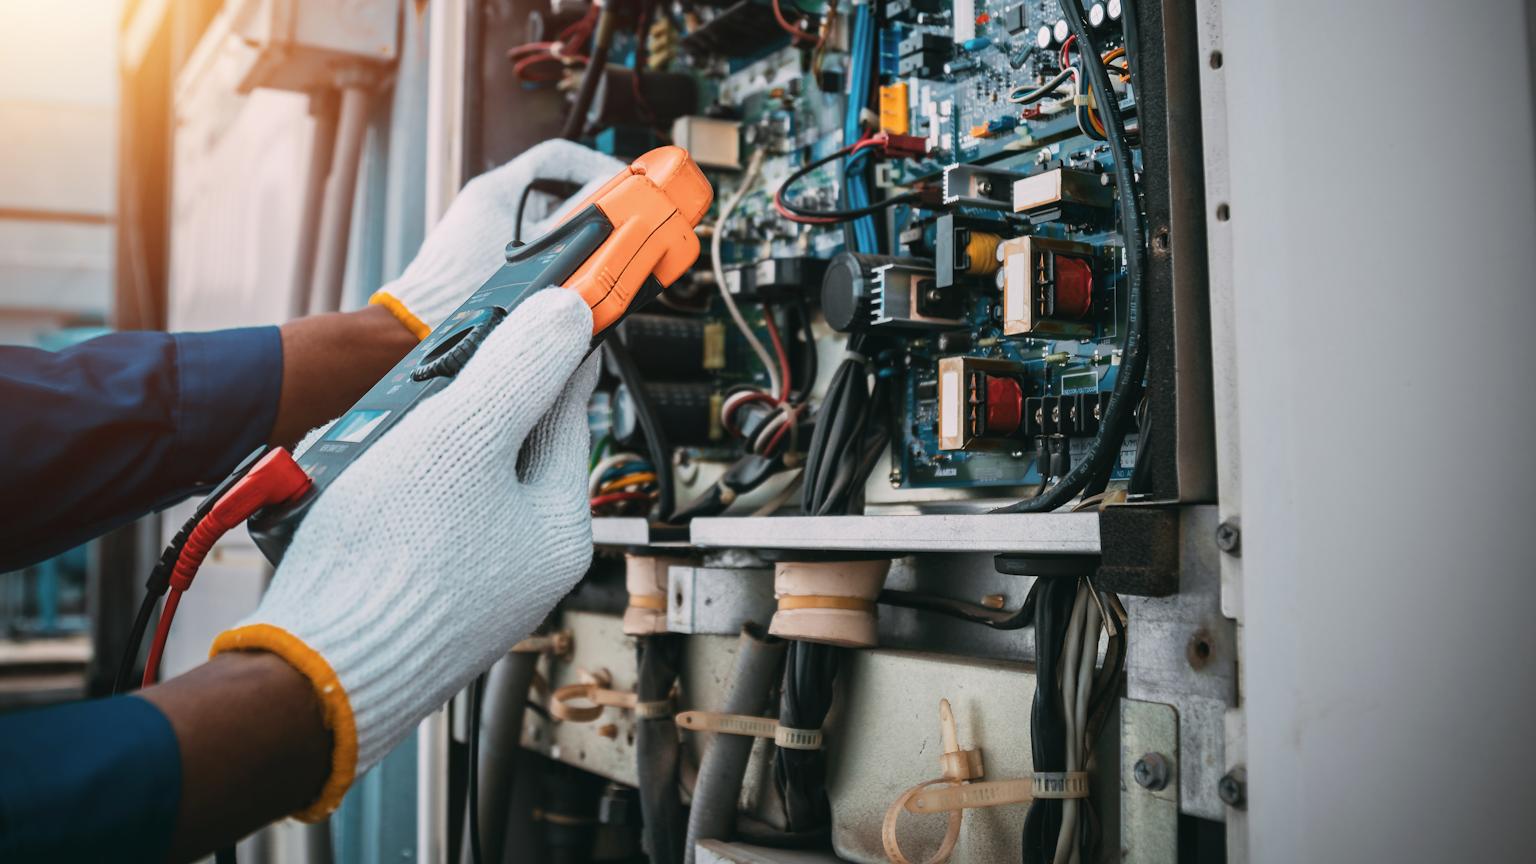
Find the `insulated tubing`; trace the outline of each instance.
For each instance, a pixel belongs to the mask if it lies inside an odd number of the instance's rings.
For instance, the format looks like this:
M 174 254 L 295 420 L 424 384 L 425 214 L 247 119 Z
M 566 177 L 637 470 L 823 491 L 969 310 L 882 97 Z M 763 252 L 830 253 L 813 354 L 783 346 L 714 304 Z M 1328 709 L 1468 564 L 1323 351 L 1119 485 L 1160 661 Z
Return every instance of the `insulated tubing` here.
M 740 735 L 715 734 L 701 761 L 688 822 L 684 861 L 693 864 L 696 845 L 699 840 L 727 838 L 733 833 L 743 780 L 754 739 Z M 723 713 L 763 716 L 769 706 L 769 696 L 779 677 L 787 643 L 767 635 L 756 625 L 749 623 L 743 627 L 738 644 L 738 652 L 725 702 L 717 710 Z

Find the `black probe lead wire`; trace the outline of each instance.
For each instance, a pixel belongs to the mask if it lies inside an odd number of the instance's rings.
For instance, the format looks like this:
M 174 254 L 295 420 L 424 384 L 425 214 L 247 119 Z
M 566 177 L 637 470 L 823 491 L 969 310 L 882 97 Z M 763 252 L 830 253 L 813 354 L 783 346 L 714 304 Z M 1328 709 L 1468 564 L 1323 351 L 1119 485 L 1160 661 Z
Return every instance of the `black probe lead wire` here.
M 1090 442 L 1087 452 L 1059 481 L 1033 497 L 992 511 L 1000 513 L 1049 512 L 1067 503 L 1116 455 L 1135 401 L 1134 397 L 1144 374 L 1146 360 L 1143 345 L 1145 327 L 1143 266 L 1145 250 L 1142 221 L 1129 145 L 1118 99 L 1114 98 L 1097 44 L 1092 41 L 1076 0 L 1058 0 L 1058 6 L 1081 47 L 1079 53 L 1107 131 L 1114 164 L 1123 242 L 1125 246 L 1128 295 L 1127 312 L 1127 331 L 1122 354 L 1122 361 L 1097 435 Z
M 482 703 L 487 674 L 482 672 L 470 684 L 468 743 L 469 747 L 467 774 L 467 804 L 469 824 L 469 840 L 471 861 L 475 864 L 483 864 L 479 810 L 480 773 L 479 767 Z

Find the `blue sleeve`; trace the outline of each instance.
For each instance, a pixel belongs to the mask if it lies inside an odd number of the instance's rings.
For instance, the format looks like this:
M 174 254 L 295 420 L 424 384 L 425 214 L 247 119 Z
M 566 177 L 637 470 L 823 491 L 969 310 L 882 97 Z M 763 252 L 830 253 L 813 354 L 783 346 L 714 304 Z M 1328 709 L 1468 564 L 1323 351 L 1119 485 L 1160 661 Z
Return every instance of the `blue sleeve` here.
M 0 347 L 0 484 L 0 573 L 36 562 L 213 485 L 266 440 L 275 419 L 282 378 L 282 342 L 275 326 L 200 333 L 123 332 L 106 335 L 58 352 L 18 347 Z
M 181 765 L 178 743 L 168 720 L 156 707 L 139 697 L 122 696 L 0 716 L 0 862 L 116 861 L 164 861 L 168 853 L 181 795 Z

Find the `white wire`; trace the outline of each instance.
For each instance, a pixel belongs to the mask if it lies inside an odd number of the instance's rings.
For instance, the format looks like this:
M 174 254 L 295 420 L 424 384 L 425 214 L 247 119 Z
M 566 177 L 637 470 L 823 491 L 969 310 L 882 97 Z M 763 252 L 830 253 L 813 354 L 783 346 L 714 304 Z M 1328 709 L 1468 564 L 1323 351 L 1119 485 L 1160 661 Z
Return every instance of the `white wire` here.
M 1066 733 L 1065 771 L 1070 772 L 1080 770 L 1080 734 L 1076 708 L 1079 685 L 1078 676 L 1086 611 L 1085 606 L 1090 605 L 1085 584 L 1080 583 L 1073 605 L 1069 625 L 1063 644 L 1065 650 L 1060 667 L 1060 675 Z M 1078 811 L 1076 799 L 1067 799 L 1062 802 L 1062 817 L 1052 864 L 1068 864 L 1074 847 Z
M 1098 605 L 1092 598 L 1085 584 L 1081 593 L 1087 599 L 1076 691 L 1075 718 L 1077 738 L 1080 743 L 1076 770 L 1086 770 L 1090 759 L 1090 752 L 1095 743 L 1088 738 L 1087 717 L 1099 645 L 1100 627 L 1102 619 Z M 1068 864 L 1079 864 L 1081 857 L 1081 845 L 1073 841 Z M 1080 815 L 1082 802 L 1073 801 L 1074 816 Z
M 589 497 L 595 496 L 600 485 L 599 479 L 608 469 L 633 462 L 645 461 L 639 455 L 631 453 L 618 453 L 606 457 L 593 468 L 589 475 Z
M 745 196 L 760 170 L 766 150 L 760 147 L 753 154 L 737 188 L 722 208 L 710 241 L 712 270 L 720 294 L 735 324 L 767 371 L 770 379 L 769 392 L 777 398 L 781 394 L 778 365 L 761 341 L 748 325 L 727 288 L 722 260 L 722 244 L 726 223 Z
M 789 418 L 789 411 L 781 410 L 777 415 L 765 423 L 752 442 L 752 449 L 756 452 L 760 452 L 772 438 L 774 434 Z
M 735 424 L 726 421 L 733 416 L 735 411 L 739 410 L 739 407 L 762 393 L 762 391 L 754 389 L 755 390 L 744 390 L 727 397 L 722 403 L 720 415 L 721 423 L 731 429 L 737 428 Z

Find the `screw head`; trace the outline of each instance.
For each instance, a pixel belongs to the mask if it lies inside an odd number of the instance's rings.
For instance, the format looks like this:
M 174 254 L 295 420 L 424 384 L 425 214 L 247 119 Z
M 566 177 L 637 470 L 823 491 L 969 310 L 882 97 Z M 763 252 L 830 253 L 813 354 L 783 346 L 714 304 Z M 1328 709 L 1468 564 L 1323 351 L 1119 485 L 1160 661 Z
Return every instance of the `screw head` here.
M 1216 545 L 1222 552 L 1233 555 L 1238 555 L 1240 551 L 1241 539 L 1240 529 L 1236 523 L 1231 521 L 1224 521 L 1217 527 L 1215 537 Z
M 1246 768 L 1238 767 L 1231 770 L 1218 781 L 1218 795 L 1223 802 L 1236 809 L 1244 809 L 1246 804 Z
M 990 195 L 993 190 L 993 185 L 991 180 L 987 178 L 981 178 L 977 180 L 976 187 L 978 193 L 983 196 Z
M 1167 759 L 1161 753 L 1146 753 L 1133 764 L 1133 776 L 1137 784 L 1150 791 L 1158 791 L 1164 789 L 1168 785 L 1170 771 Z

